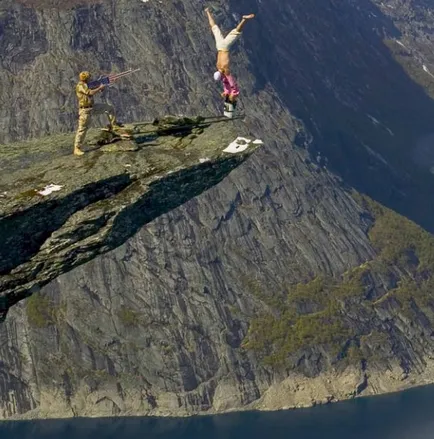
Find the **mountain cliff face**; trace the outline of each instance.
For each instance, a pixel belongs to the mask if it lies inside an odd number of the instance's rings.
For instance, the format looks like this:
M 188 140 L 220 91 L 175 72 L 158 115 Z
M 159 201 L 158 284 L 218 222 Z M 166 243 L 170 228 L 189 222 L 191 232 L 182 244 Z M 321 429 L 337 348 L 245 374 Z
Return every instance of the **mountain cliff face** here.
M 282 408 L 388 391 L 433 380 L 432 235 L 393 211 L 397 211 L 432 232 L 434 206 L 430 200 L 434 108 L 430 88 L 430 42 L 433 9 L 424 1 L 318 1 L 212 1 L 217 20 L 227 29 L 234 25 L 237 13 L 256 12 L 233 56 L 233 68 L 241 85 L 246 127 L 267 145 L 218 186 L 146 226 L 121 247 L 59 277 L 40 292 L 14 307 L 0 329 L 0 396 L 2 417 L 93 416 L 120 414 L 186 414 L 246 408 Z M 78 70 L 87 69 L 97 72 L 139 67 L 141 74 L 104 93 L 124 120 L 148 119 L 165 114 L 214 114 L 221 111 L 217 87 L 212 81 L 215 57 L 212 39 L 202 10 L 195 1 L 146 2 L 120 0 L 74 5 L 3 1 L 0 6 L 1 58 L 1 142 L 72 129 L 75 123 L 73 83 Z
M 33 140 L 24 144 L 3 146 L 0 154 L 3 171 L 0 183 L 0 318 L 4 320 L 9 308 L 63 273 L 121 245 L 145 224 L 166 213 L 217 184 L 242 163 L 262 144 L 262 140 L 247 138 L 243 123 L 239 119 L 213 118 L 179 118 L 170 116 L 151 122 L 126 125 L 116 132 L 98 131 L 90 141 L 95 144 L 82 159 L 71 164 L 70 147 L 74 136 L 68 135 Z

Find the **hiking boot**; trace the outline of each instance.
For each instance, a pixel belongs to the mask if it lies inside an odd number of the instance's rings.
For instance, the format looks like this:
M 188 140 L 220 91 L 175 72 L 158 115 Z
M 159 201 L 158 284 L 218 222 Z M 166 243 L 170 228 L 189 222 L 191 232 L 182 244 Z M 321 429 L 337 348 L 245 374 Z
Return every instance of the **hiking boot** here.
M 83 155 L 84 153 L 79 147 L 75 147 L 74 150 L 74 155 L 79 156 Z

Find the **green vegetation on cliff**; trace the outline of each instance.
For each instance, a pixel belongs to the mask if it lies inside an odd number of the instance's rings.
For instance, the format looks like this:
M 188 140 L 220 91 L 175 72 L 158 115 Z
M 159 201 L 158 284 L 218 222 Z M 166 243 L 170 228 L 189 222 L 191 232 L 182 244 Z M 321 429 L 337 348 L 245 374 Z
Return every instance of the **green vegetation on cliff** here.
M 430 326 L 434 324 L 434 237 L 411 221 L 384 207 L 365 196 L 354 194 L 354 198 L 372 217 L 373 223 L 369 231 L 369 237 L 377 253 L 375 258 L 346 272 L 339 278 L 315 278 L 309 282 L 293 285 L 281 300 L 270 300 L 265 294 L 259 296 L 267 305 L 267 310 L 252 319 L 243 347 L 257 353 L 266 365 L 294 367 L 301 356 L 314 350 L 326 351 L 331 363 L 358 363 L 362 360 L 382 362 L 390 342 L 387 326 L 379 315 L 385 312 L 391 318 L 421 319 Z M 361 320 L 370 321 L 369 325 L 361 324 Z
M 29 297 L 26 302 L 26 312 L 28 321 L 31 326 L 32 327 L 41 329 L 60 322 L 61 316 L 65 311 L 64 306 L 55 304 L 52 300 L 47 297 L 37 294 Z
M 133 310 L 125 306 L 123 306 L 118 310 L 117 314 L 119 319 L 124 325 L 129 326 L 137 326 L 140 322 L 140 320 L 138 314 Z

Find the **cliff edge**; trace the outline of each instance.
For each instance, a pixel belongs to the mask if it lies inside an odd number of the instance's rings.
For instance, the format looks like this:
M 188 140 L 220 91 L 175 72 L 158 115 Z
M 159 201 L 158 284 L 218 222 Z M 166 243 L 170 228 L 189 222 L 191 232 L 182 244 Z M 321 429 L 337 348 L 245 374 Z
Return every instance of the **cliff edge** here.
M 159 120 L 124 126 L 123 135 L 96 130 L 90 136 L 91 148 L 85 156 L 77 158 L 71 154 L 72 135 L 51 136 L 22 144 L 12 144 L 1 147 L 0 208 L 0 318 L 4 319 L 9 308 L 58 276 L 122 244 L 145 224 L 214 186 L 245 161 L 263 142 L 248 136 L 242 121 L 219 118 L 182 118 L 168 116 Z

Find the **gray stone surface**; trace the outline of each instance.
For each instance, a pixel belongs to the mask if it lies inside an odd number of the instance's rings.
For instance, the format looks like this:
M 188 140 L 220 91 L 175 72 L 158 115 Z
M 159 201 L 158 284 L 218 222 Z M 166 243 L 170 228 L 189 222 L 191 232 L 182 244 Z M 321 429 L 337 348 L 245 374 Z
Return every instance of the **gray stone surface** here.
M 113 139 L 113 134 L 102 131 L 94 140 L 95 147 L 78 158 L 71 155 L 70 147 L 65 151 L 62 144 L 70 144 L 73 139 L 69 136 L 43 138 L 23 145 L 5 145 L 0 152 L 3 170 L 0 183 L 0 315 L 4 318 L 9 308 L 63 273 L 121 245 L 147 223 L 205 191 L 218 183 L 262 145 L 262 140 L 248 137 L 243 123 L 239 120 L 167 117 L 157 121 L 123 128 L 123 132 L 129 132 L 132 140 Z M 234 149 L 229 147 L 235 142 Z
M 257 297 L 257 291 L 270 295 L 287 290 L 287 286 L 320 274 L 336 275 L 373 257 L 374 252 L 367 235 L 372 220 L 348 193 L 352 186 L 432 229 L 434 203 L 428 203 L 433 180 L 426 166 L 416 167 L 412 157 L 417 140 L 433 131 L 434 107 L 431 99 L 394 58 L 383 40 L 409 36 L 414 55 L 410 62 L 419 67 L 420 38 L 412 33 L 421 11 L 431 10 L 425 2 L 388 1 L 393 8 L 379 9 L 374 2 L 298 0 L 292 2 L 239 0 L 212 3 L 223 28 L 234 26 L 233 12 L 258 12 L 258 16 L 247 28 L 233 55 L 233 69 L 239 79 L 248 132 L 262 139 L 266 146 L 218 186 L 149 224 L 121 247 L 58 278 L 36 296 L 40 301 L 16 305 L 1 328 L 0 398 L 3 416 L 97 416 L 117 414 L 185 414 L 240 409 L 260 401 L 264 409 L 309 404 L 335 392 L 339 399 L 353 395 L 363 379 L 362 371 L 307 379 L 266 368 L 253 355 L 240 348 L 250 317 L 265 306 Z M 26 8 L 13 2 L 2 2 L 0 20 L 3 31 L 1 68 L 0 129 L 3 142 L 46 133 L 72 130 L 75 123 L 73 88 L 76 73 L 84 68 L 96 71 L 124 70 L 129 67 L 141 67 L 141 76 L 126 79 L 103 97 L 115 104 L 122 120 L 150 119 L 163 114 L 215 114 L 222 111 L 217 88 L 212 82 L 215 57 L 212 39 L 202 10 L 194 0 L 146 3 L 122 0 L 73 9 Z M 398 344 L 384 347 L 393 378 L 379 368 L 369 374 L 367 394 L 397 389 L 394 376 L 401 376 L 403 370 L 428 371 L 420 383 L 433 381 L 429 366 L 430 344 L 419 337 L 421 327 L 393 313 L 393 303 L 386 302 L 379 320 L 388 322 Z M 320 351 L 301 359 L 306 370 L 314 373 L 324 353 Z M 280 391 L 284 379 L 303 385 Z M 355 324 L 371 324 L 362 315 L 354 315 Z M 36 307 L 43 318 L 39 321 L 30 311 Z M 336 387 L 320 393 L 329 381 Z M 422 23 L 432 26 L 428 13 Z M 308 392 L 306 400 L 297 395 Z

